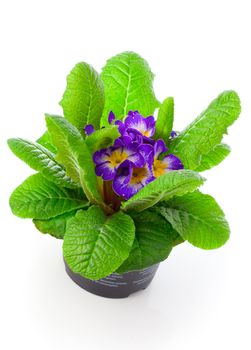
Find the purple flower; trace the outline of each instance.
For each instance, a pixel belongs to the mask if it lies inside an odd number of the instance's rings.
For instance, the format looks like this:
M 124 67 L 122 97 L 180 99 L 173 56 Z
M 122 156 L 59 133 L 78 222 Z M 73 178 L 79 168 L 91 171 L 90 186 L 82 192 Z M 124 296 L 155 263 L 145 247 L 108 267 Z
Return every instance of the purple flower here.
M 168 150 L 163 140 L 157 140 L 154 145 L 154 150 L 153 155 L 154 153 L 153 168 L 153 173 L 155 178 L 157 178 L 162 175 L 172 170 L 179 170 L 184 168 L 179 158 L 171 154 L 166 155 L 162 160 L 158 158 L 160 154 L 167 151 Z
M 177 133 L 173 130 L 172 129 L 170 136 L 172 138 L 176 137 L 177 135 Z
M 144 136 L 148 137 L 152 137 L 154 135 L 155 131 L 155 125 L 156 123 L 154 117 L 152 116 L 145 118 L 141 115 L 140 115 L 138 111 L 132 112 L 134 111 L 130 111 L 127 116 L 124 123 L 125 129 L 128 132 L 133 131 L 131 130 L 137 131 Z
M 146 162 L 143 167 L 134 167 L 132 163 L 128 160 L 124 161 L 119 167 L 116 175 L 113 181 L 113 189 L 116 194 L 122 197 L 127 200 L 137 193 L 140 189 L 155 179 L 152 172 L 152 164 Z
M 102 176 L 103 180 L 110 180 L 114 179 L 117 170 L 120 165 L 128 159 L 135 167 L 139 167 L 143 166 L 145 162 L 143 156 L 132 146 L 128 146 L 122 145 L 119 147 L 111 147 L 103 149 L 95 152 L 93 156 L 93 160 L 96 165 L 95 171 L 97 176 Z
M 109 124 L 113 124 L 111 123 L 115 120 L 115 116 L 113 112 L 111 110 L 108 116 L 108 120 Z
M 94 132 L 95 130 L 93 125 L 91 124 L 87 124 L 84 128 L 84 130 L 87 136 L 88 136 Z

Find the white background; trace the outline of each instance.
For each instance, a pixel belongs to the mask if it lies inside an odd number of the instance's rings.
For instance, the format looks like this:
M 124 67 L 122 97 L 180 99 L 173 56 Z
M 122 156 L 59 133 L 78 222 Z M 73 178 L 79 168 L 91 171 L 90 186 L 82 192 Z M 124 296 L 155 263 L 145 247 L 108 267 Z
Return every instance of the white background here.
M 251 253 L 250 204 L 251 72 L 250 35 L 251 31 L 249 1 L 194 1 L 146 1 L 110 1 L 74 1 L 18 1 L 6 0 L 1 2 L 0 16 L 1 54 L 0 76 L 1 196 L 0 302 L 1 331 L 0 344 L 1 349 L 95 350 L 136 349 L 177 350 L 250 349 L 251 311 L 250 257 Z M 232 153 L 219 167 L 204 173 L 208 180 L 203 188 L 203 192 L 212 194 L 223 208 L 230 223 L 232 234 L 230 241 L 221 249 L 213 251 L 203 251 L 186 244 L 174 249 L 169 259 L 162 264 L 150 288 L 125 300 L 110 300 L 91 295 L 83 291 L 68 278 L 64 271 L 61 250 L 61 242 L 36 231 L 30 220 L 21 220 L 11 215 L 8 205 L 8 198 L 12 190 L 31 173 L 30 169 L 11 154 L 6 145 L 6 138 L 20 136 L 35 141 L 45 129 L 43 112 L 61 114 L 58 104 L 65 87 L 65 79 L 73 65 L 82 60 L 89 62 L 99 71 L 108 57 L 125 50 L 134 50 L 146 58 L 156 76 L 154 86 L 159 100 L 171 95 L 175 97 L 176 107 L 176 129 L 181 129 L 204 109 L 212 99 L 225 89 L 236 89 L 242 100 L 242 116 L 229 131 L 226 141 L 232 148 Z

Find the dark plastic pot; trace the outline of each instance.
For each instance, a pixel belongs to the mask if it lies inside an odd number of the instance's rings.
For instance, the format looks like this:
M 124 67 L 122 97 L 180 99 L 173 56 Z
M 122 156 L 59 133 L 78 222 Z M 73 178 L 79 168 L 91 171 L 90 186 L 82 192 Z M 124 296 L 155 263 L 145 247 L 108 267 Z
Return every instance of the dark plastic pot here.
M 90 293 L 109 298 L 126 298 L 131 294 L 138 291 L 142 290 L 148 287 L 152 280 L 159 266 L 159 264 L 154 265 L 145 269 L 129 272 L 124 274 L 120 274 L 114 273 L 106 277 L 99 280 L 93 281 L 73 272 L 65 262 L 66 271 L 69 277 L 77 284 L 82 288 Z

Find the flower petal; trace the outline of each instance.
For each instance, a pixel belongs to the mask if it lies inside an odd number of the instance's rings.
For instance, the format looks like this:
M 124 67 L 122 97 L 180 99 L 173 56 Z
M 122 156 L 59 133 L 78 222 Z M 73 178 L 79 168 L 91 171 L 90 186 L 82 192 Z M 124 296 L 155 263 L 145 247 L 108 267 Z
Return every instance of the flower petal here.
M 125 125 L 126 129 L 135 129 L 139 131 L 143 134 L 147 129 L 147 126 L 146 119 L 142 116 L 136 111 L 135 112 L 131 111 L 128 114 L 128 115 L 125 120 Z
M 168 150 L 166 146 L 164 141 L 161 139 L 160 139 L 156 141 L 154 145 L 154 157 L 157 158 L 158 158 L 158 156 L 162 153 L 167 151 Z
M 174 155 L 173 154 L 169 154 L 165 156 L 162 161 L 165 165 L 166 163 L 166 169 L 171 170 L 179 170 L 184 168 L 184 167 L 180 159 Z
M 116 175 L 113 182 L 113 188 L 116 193 L 121 196 L 127 200 L 135 194 L 143 187 L 150 182 L 154 180 L 152 173 L 151 167 L 147 164 L 143 167 L 138 168 L 132 166 L 128 160 L 127 160 L 119 167 Z
M 148 116 L 150 117 L 145 118 L 146 126 L 147 124 L 148 135 L 145 136 L 151 137 L 153 136 L 155 132 L 155 128 L 156 122 L 153 116 Z
M 137 148 L 138 152 L 142 154 L 143 157 L 146 162 L 151 164 L 153 163 L 154 149 L 152 145 L 148 144 L 142 144 Z
M 126 130 L 125 126 L 123 122 L 119 120 L 116 120 L 115 123 L 115 125 L 118 125 L 118 129 L 119 133 L 123 136 L 123 135 Z
M 87 124 L 84 128 L 84 130 L 87 136 L 88 135 L 89 136 L 91 134 L 95 131 L 94 126 L 91 124 Z
M 132 162 L 133 164 L 133 166 L 138 167 L 143 167 L 145 163 L 145 162 L 144 158 L 141 153 L 137 152 L 134 153 L 129 156 L 128 155 L 128 160 Z
M 108 161 L 108 159 L 111 153 L 111 148 L 104 148 L 100 150 L 95 152 L 93 155 L 93 160 L 95 164 L 101 164 L 107 161 Z
M 115 116 L 113 112 L 111 110 L 108 116 L 108 123 L 111 124 L 113 124 L 111 123 L 115 120 Z
M 95 171 L 95 172 L 97 176 L 102 176 L 103 180 L 113 180 L 115 175 L 116 175 L 116 171 L 114 167 L 109 163 L 111 162 L 106 162 L 101 164 L 100 164 L 96 166 Z

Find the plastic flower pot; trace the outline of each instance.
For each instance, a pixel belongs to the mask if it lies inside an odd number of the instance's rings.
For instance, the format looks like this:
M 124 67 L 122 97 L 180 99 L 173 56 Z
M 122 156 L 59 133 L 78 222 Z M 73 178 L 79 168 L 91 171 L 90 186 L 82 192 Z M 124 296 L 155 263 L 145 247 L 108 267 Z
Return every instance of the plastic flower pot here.
M 154 277 L 159 266 L 159 264 L 156 264 L 147 268 L 141 270 L 129 272 L 122 274 L 113 273 L 110 275 L 99 280 L 91 280 L 73 272 L 64 260 L 66 271 L 69 277 L 79 286 L 83 289 L 93 294 L 104 297 L 111 298 L 126 298 L 131 294 L 145 289 L 149 286 Z

